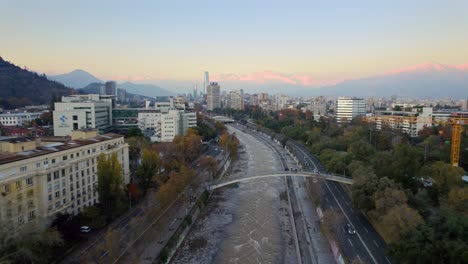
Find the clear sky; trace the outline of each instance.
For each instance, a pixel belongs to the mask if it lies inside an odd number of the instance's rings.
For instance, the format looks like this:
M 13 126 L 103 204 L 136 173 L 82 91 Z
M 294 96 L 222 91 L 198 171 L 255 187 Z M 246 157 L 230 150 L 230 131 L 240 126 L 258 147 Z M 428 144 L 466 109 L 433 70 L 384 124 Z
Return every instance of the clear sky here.
M 234 1 L 150 0 L 121 1 L 117 0 L 44 1 L 0 0 L 0 57 L 42 73 L 64 73 L 76 69 L 83 69 L 101 78 L 131 79 L 146 78 L 150 79 L 199 80 L 203 79 L 203 71 L 208 70 L 214 75 L 248 75 L 253 73 L 274 72 L 298 75 L 320 80 L 357 78 L 430 61 L 446 64 L 460 64 L 468 62 L 468 0 L 433 1 L 429 0 L 354 1 L 272 1 L 238 0 Z

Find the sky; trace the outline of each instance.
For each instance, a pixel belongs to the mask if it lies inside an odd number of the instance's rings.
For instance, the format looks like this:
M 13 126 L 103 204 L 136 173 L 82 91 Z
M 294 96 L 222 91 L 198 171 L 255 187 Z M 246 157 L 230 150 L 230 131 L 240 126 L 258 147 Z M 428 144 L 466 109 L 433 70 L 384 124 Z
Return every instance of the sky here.
M 160 80 L 202 81 L 204 71 L 209 71 L 212 78 L 221 81 L 229 80 L 251 82 L 268 79 L 286 82 L 290 79 L 304 85 L 318 86 L 343 80 L 369 76 L 427 62 L 435 62 L 453 65 L 466 64 L 468 60 L 468 1 L 463 0 L 433 1 L 429 0 L 355 1 L 271 1 L 240 0 L 232 1 L 152 0 L 128 1 L 112 0 L 48 1 L 0 0 L 0 56 L 9 61 L 41 73 L 52 74 L 66 73 L 76 69 L 83 69 L 102 79 L 130 80 L 154 82 Z

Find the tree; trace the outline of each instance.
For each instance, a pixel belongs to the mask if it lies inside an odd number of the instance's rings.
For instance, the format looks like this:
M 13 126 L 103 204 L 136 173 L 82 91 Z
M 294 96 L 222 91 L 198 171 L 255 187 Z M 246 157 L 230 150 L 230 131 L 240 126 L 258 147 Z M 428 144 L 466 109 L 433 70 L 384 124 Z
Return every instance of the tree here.
M 149 144 L 146 138 L 142 137 L 130 137 L 125 139 L 126 143 L 130 144 L 129 145 L 129 153 L 130 169 L 132 172 L 136 172 L 143 149 L 147 148 Z
M 373 148 L 370 144 L 363 140 L 359 140 L 351 143 L 348 148 L 348 153 L 352 154 L 353 158 L 358 160 L 367 161 L 369 160 L 373 153 Z
M 127 132 L 126 135 L 126 137 L 144 137 L 144 136 L 140 128 L 136 127 L 130 127 Z
M 97 191 L 99 195 L 100 206 L 105 216 L 107 221 L 109 221 L 119 214 L 124 209 L 125 190 L 124 179 L 122 175 L 122 168 L 120 163 L 118 162 L 117 155 L 114 153 L 109 157 L 103 154 L 100 155 L 97 166 L 97 174 L 98 178 Z
M 127 190 L 129 194 L 130 199 L 133 201 L 138 201 L 140 199 L 141 195 L 141 191 L 137 184 L 136 184 L 133 182 L 127 186 Z
M 447 198 L 443 201 L 443 206 L 451 209 L 458 212 L 468 215 L 468 187 L 453 187 L 448 194 Z
M 373 212 L 375 218 L 377 219 L 387 214 L 393 207 L 407 204 L 408 199 L 404 191 L 399 189 L 395 188 L 386 187 L 383 191 L 376 191 L 374 194 L 375 205 L 375 209 Z
M 419 214 L 417 211 L 411 208 L 407 204 L 403 204 L 392 207 L 382 218 L 382 223 L 388 237 L 392 243 L 396 243 L 400 241 L 400 234 L 401 234 L 415 228 L 424 222 L 423 218 Z
M 213 157 L 209 156 L 203 156 L 200 160 L 199 165 L 200 163 L 200 167 L 208 171 L 209 175 L 210 175 L 210 179 L 214 179 L 215 175 L 217 171 L 218 163 Z
M 449 190 L 456 186 L 460 186 L 462 183 L 461 177 L 466 173 L 462 168 L 458 167 L 454 167 L 447 163 L 439 161 L 434 163 L 430 167 L 430 176 L 435 180 L 435 184 L 438 191 L 442 194 L 448 194 Z
M 367 212 L 371 210 L 375 207 L 373 195 L 378 189 L 379 180 L 372 170 L 367 167 L 362 167 L 357 169 L 353 175 L 354 182 L 351 188 L 352 203 L 355 207 Z
M 88 206 L 83 209 L 82 214 L 82 215 L 89 226 L 95 229 L 97 229 L 102 228 L 105 224 L 105 220 L 101 213 L 101 210 L 96 206 Z
M 152 186 L 156 176 L 159 172 L 161 164 L 160 158 L 158 154 L 155 150 L 145 149 L 142 155 L 141 163 L 138 167 L 136 173 L 136 178 L 139 184 L 143 189 L 143 194 L 145 195 L 148 189 Z
M 401 236 L 400 242 L 391 246 L 391 254 L 401 263 L 415 264 L 436 263 L 465 263 L 468 258 L 468 236 L 465 235 L 468 231 L 468 219 L 451 211 L 443 210 L 432 218 L 430 218 L 428 223 L 419 225 L 416 229 L 411 229 L 405 232 Z

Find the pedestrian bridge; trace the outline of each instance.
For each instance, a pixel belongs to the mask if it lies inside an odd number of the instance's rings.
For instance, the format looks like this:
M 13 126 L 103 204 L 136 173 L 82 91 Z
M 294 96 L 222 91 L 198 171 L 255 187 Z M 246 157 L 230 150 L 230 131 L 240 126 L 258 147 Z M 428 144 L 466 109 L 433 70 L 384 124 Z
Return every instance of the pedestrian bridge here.
M 256 175 L 248 176 L 240 178 L 222 178 L 213 182 L 209 187 L 210 190 L 214 190 L 231 184 L 248 181 L 256 179 L 274 177 L 282 177 L 286 176 L 297 177 L 309 177 L 339 182 L 346 184 L 353 184 L 353 180 L 350 178 L 335 175 L 318 173 L 306 172 L 294 172 L 292 173 L 274 173 L 270 174 Z

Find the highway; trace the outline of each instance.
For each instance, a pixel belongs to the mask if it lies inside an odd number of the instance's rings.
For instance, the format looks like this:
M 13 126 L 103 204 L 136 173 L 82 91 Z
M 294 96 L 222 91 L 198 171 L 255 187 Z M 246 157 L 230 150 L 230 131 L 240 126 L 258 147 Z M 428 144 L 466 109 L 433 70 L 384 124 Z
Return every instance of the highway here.
M 329 181 L 324 181 L 324 198 L 322 203 L 323 209 L 330 209 L 338 210 L 343 214 L 345 223 L 351 223 L 357 232 L 354 236 L 347 233 L 343 226 L 343 232 L 339 232 L 339 237 L 336 238 L 344 254 L 349 260 L 360 259 L 366 263 L 393 263 L 392 259 L 386 255 L 387 245 L 373 227 L 358 209 L 353 208 L 349 195 L 344 189 L 342 185 L 338 183 Z M 320 172 L 326 173 L 325 166 L 315 157 L 308 152 L 303 146 L 292 141 L 289 141 L 293 147 L 303 155 L 297 157 L 301 164 L 310 164 L 309 169 L 316 169 Z

